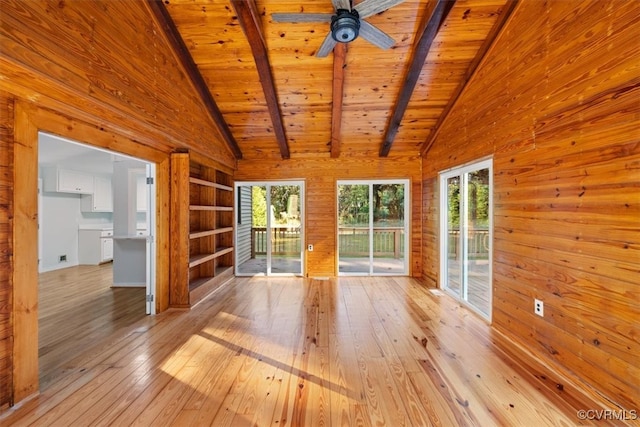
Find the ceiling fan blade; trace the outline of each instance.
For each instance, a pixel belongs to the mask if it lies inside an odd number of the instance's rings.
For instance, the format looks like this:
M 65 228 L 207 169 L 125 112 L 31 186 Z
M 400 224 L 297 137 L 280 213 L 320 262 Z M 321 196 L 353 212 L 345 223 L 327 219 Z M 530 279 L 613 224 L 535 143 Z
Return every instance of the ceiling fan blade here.
M 388 49 L 395 45 L 395 40 L 385 33 L 373 25 L 363 20 L 360 23 L 360 29 L 359 34 L 360 36 L 374 45 L 383 49 Z
M 351 1 L 349 0 L 332 0 L 333 5 L 336 11 L 339 9 L 351 10 Z
M 271 15 L 273 22 L 283 23 L 282 22 L 292 23 L 313 22 L 331 22 L 332 14 L 316 13 L 274 13 Z
M 354 9 L 358 12 L 361 19 L 380 13 L 400 3 L 404 2 L 404 0 L 365 0 L 354 7 Z
M 325 39 L 316 54 L 317 57 L 326 57 L 333 49 L 335 47 L 337 43 L 333 38 L 331 34 L 332 33 L 328 33 Z

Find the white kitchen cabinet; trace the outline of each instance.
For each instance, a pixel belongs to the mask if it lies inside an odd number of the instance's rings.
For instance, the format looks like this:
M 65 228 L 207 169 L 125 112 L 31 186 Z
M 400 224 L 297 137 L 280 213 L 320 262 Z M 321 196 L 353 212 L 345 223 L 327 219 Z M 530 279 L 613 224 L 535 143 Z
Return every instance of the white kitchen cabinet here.
M 79 229 L 79 264 L 84 265 L 96 265 L 113 260 L 113 229 L 106 230 L 96 229 Z
M 53 192 L 73 193 L 82 194 L 92 194 L 94 190 L 94 179 L 93 175 L 81 172 L 74 171 L 66 169 L 50 168 L 46 168 L 43 170 L 44 186 L 44 191 Z
M 105 262 L 113 259 L 113 239 L 108 237 L 101 237 L 101 241 L 102 249 L 101 256 L 102 262 Z
M 112 179 L 99 176 L 94 176 L 94 190 L 92 195 L 82 195 L 81 210 L 85 212 L 113 212 L 113 200 Z

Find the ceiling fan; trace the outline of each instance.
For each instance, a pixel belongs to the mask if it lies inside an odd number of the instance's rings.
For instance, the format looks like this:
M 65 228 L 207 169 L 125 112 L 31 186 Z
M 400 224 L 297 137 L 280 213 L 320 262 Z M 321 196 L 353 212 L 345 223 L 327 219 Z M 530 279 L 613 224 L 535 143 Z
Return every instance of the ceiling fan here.
M 391 37 L 363 19 L 382 12 L 404 1 L 405 0 L 365 0 L 355 6 L 352 5 L 352 0 L 332 0 L 336 14 L 320 13 L 275 13 L 271 15 L 274 22 L 300 23 L 305 22 L 330 22 L 330 30 L 316 54 L 317 57 L 325 57 L 331 52 L 338 42 L 348 43 L 360 36 L 374 45 L 383 49 L 388 49 L 396 43 Z

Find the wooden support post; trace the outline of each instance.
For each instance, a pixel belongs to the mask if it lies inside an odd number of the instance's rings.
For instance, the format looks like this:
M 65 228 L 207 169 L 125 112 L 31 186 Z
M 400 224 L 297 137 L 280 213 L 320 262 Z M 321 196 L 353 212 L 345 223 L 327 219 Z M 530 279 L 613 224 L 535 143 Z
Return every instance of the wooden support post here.
M 171 185 L 170 192 L 171 208 L 170 219 L 171 249 L 170 253 L 171 261 L 169 303 L 170 307 L 189 307 L 189 301 L 189 185 L 189 153 L 185 152 L 171 153 Z
M 14 179 L 14 222 L 13 245 L 14 251 L 13 280 L 14 327 L 13 362 L 13 401 L 18 402 L 37 392 L 39 387 L 38 350 L 38 204 L 37 196 L 38 164 L 38 130 L 31 119 L 30 105 L 16 102 L 15 123 L 14 165 L 21 165 L 15 168 Z

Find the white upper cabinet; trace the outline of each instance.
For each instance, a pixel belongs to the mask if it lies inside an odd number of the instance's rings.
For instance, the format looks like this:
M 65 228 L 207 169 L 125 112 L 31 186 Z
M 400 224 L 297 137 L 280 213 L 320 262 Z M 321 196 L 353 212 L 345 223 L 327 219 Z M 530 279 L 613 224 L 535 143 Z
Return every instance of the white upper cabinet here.
M 113 212 L 113 199 L 112 180 L 109 178 L 98 176 L 94 176 L 94 191 L 92 195 L 86 195 L 82 197 L 81 208 L 83 212 Z
M 49 168 L 44 168 L 44 190 L 51 192 L 58 192 L 84 194 L 92 194 L 94 190 L 94 177 L 90 174 L 65 169 Z

